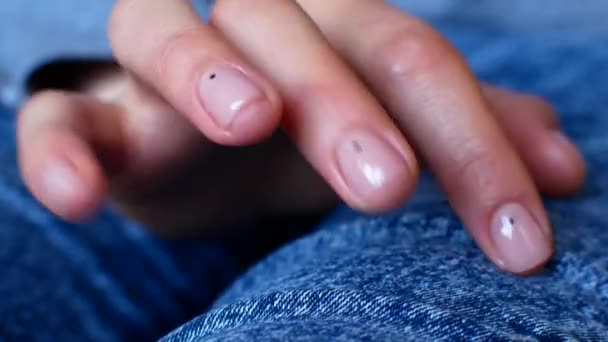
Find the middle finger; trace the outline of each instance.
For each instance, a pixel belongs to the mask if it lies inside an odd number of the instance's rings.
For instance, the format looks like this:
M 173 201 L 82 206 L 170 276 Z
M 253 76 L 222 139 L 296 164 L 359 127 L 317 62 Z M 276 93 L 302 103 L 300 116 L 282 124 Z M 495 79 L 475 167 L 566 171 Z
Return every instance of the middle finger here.
M 277 84 L 285 103 L 284 127 L 307 158 L 342 197 L 352 206 L 369 211 L 385 210 L 399 205 L 412 190 L 417 177 L 417 165 L 412 151 L 388 115 L 356 76 L 335 53 L 313 23 L 295 2 L 289 0 L 275 1 L 249 1 L 226 0 L 218 2 L 214 9 L 211 22 L 216 27 Z
M 318 24 L 334 46 L 354 66 L 399 123 L 401 128 L 426 161 L 446 192 L 451 203 L 478 244 L 493 261 L 506 270 L 517 273 L 527 273 L 543 265 L 552 254 L 551 233 L 548 221 L 533 180 L 499 125 L 490 112 L 482 96 L 479 84 L 455 49 L 436 32 L 418 19 L 398 11 L 383 1 L 369 0 L 336 0 L 331 2 L 331 9 L 323 2 L 311 0 L 299 0 Z

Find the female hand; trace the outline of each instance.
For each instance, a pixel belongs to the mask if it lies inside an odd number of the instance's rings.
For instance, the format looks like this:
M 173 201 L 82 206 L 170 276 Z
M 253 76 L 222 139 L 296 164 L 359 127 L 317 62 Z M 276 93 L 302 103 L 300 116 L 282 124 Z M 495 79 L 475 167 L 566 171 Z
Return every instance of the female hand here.
M 584 177 L 584 164 L 576 148 L 559 133 L 552 109 L 539 99 L 486 86 L 482 88 L 456 50 L 442 36 L 420 20 L 377 0 L 219 0 L 207 27 L 186 1 L 146 0 L 118 0 L 108 28 L 116 58 L 126 71 L 90 84 L 85 95 L 61 92 L 45 92 L 35 97 L 23 108 L 19 123 L 20 162 L 27 184 L 44 205 L 69 220 L 89 215 L 100 205 L 110 183 L 118 205 L 144 221 L 160 222 L 167 212 L 190 212 L 188 225 L 230 216 L 235 207 L 248 208 L 251 213 L 326 207 L 334 198 L 280 138 L 257 147 L 235 150 L 216 146 L 249 146 L 260 142 L 276 131 L 280 123 L 299 151 L 343 201 L 355 208 L 376 214 L 401 205 L 413 191 L 419 170 L 416 154 L 429 166 L 474 239 L 493 262 L 509 272 L 530 273 L 545 263 L 552 254 L 551 231 L 537 188 L 549 194 L 565 194 L 579 187 Z M 174 186 L 186 174 L 205 185 L 185 193 Z

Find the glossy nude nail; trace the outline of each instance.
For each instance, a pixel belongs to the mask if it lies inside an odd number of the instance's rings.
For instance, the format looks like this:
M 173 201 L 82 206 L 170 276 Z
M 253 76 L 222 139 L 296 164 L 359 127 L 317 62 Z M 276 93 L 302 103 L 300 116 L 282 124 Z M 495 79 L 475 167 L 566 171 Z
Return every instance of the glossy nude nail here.
M 405 182 L 409 174 L 408 166 L 400 153 L 393 147 L 375 134 L 364 131 L 356 131 L 344 136 L 337 147 L 337 157 L 340 169 L 347 184 L 356 194 L 364 200 L 368 200 L 372 197 L 388 195 L 384 192 L 392 191 L 398 182 Z
M 77 172 L 71 163 L 58 158 L 47 162 L 43 169 L 42 176 L 42 184 L 45 198 L 55 203 L 63 203 L 70 200 L 71 195 L 75 192 L 80 191 L 84 185 Z
M 248 114 L 254 114 L 249 109 L 256 111 L 268 110 L 270 106 L 269 102 L 262 90 L 242 72 L 231 66 L 222 65 L 211 68 L 204 74 L 200 82 L 199 90 L 199 94 L 203 107 L 219 126 L 223 128 L 229 128 L 234 121 L 236 117 L 244 112 Z
M 523 273 L 532 270 L 545 262 L 551 255 L 551 245 L 540 226 L 532 216 L 529 211 L 519 204 L 512 203 L 504 205 L 497 210 L 492 220 L 491 227 L 491 236 L 495 244 L 500 260 L 501 266 L 510 272 L 519 273 Z

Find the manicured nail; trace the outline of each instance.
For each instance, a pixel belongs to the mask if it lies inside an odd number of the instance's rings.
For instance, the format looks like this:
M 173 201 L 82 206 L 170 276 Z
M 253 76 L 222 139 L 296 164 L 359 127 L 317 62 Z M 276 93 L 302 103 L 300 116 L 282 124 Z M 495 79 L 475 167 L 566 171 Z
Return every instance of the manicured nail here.
M 405 160 L 392 146 L 375 134 L 363 131 L 355 131 L 343 137 L 341 142 L 337 147 L 337 157 L 340 169 L 347 184 L 358 196 L 364 199 L 379 193 L 381 195 L 389 187 L 394 187 L 397 182 L 404 182 L 408 176 L 409 170 Z
M 210 69 L 203 77 L 201 81 L 199 90 L 202 103 L 206 111 L 211 115 L 218 125 L 224 128 L 228 128 L 235 119 L 237 115 L 251 106 L 260 102 L 268 102 L 267 98 L 260 88 L 255 85 L 245 74 L 235 68 L 228 66 L 218 66 Z M 268 108 L 268 106 L 262 107 L 258 106 L 258 108 Z
M 77 172 L 71 163 L 60 159 L 54 159 L 51 161 L 47 162 L 42 171 L 42 184 L 47 200 L 57 203 L 63 203 L 70 200 L 71 194 L 77 191 L 79 191 L 82 186 L 82 182 Z
M 511 272 L 518 273 L 524 273 L 533 269 L 539 266 L 547 260 L 551 255 L 551 248 L 549 242 L 538 223 L 534 220 L 529 211 L 519 204 L 511 203 L 513 204 L 507 204 L 499 208 L 492 219 L 491 230 L 491 235 L 497 249 L 502 267 Z

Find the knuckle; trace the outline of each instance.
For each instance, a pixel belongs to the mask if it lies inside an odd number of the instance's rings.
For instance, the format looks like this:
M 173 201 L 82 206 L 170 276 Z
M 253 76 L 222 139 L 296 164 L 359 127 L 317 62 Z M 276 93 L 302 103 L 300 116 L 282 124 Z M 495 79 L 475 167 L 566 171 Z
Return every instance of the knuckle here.
M 454 56 L 454 53 L 440 35 L 433 30 L 432 28 L 421 22 L 405 22 L 407 23 L 395 26 L 398 27 L 385 34 L 375 48 L 377 60 L 382 73 L 386 75 L 391 79 L 395 79 L 399 80 L 405 76 L 409 78 L 427 75 L 448 58 Z
M 211 12 L 210 17 L 212 22 L 217 22 L 232 21 L 236 17 L 242 16 L 242 13 L 253 13 L 256 6 L 259 6 L 268 1 L 262 0 L 217 0 L 214 5 Z
M 464 143 L 455 150 L 461 151 L 460 155 L 454 161 L 454 166 L 446 168 L 451 171 L 449 177 L 453 179 L 458 179 L 462 183 L 488 183 L 488 170 L 494 169 L 495 159 L 490 150 L 481 142 L 476 140 Z
M 192 72 L 192 61 L 200 56 L 204 52 L 217 47 L 205 44 L 204 23 L 197 20 L 175 21 L 163 28 L 154 30 L 154 35 L 140 38 L 141 28 L 137 26 L 144 16 L 148 22 L 156 23 L 163 19 L 163 8 L 148 3 L 144 0 L 118 0 L 114 6 L 110 15 L 108 32 L 114 55 L 120 64 L 136 75 L 154 83 L 156 79 L 163 83 L 171 79 L 166 76 L 177 73 L 182 76 Z
M 109 17 L 108 24 L 108 32 L 110 43 L 114 46 L 119 46 L 120 42 L 119 36 L 120 37 L 124 35 L 122 33 L 129 29 L 129 23 L 128 16 L 134 4 L 137 0 L 116 0 Z
M 167 37 L 159 44 L 158 51 L 158 57 L 156 60 L 155 70 L 160 77 L 165 80 L 170 79 L 169 74 L 174 71 L 180 68 L 186 69 L 190 72 L 190 63 L 194 58 L 193 51 L 193 47 L 196 47 L 198 42 L 203 41 L 200 37 L 200 31 L 199 27 L 188 27 L 173 33 Z

